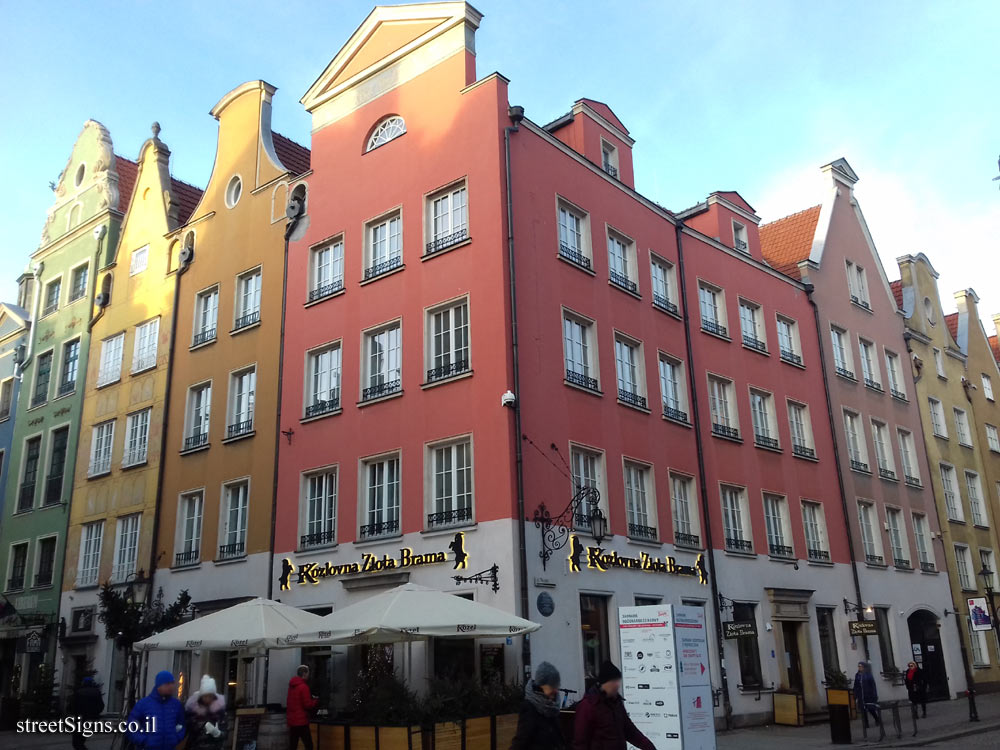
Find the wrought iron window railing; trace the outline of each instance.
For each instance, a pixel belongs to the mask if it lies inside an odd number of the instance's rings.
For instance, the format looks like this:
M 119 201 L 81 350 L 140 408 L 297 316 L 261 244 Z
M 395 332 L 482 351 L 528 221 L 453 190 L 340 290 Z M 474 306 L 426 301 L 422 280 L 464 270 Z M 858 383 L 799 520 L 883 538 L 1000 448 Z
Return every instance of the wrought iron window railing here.
M 712 425 L 712 433 L 719 436 L 731 439 L 740 439 L 739 430 L 736 428 L 713 422 Z
M 305 548 L 321 546 L 333 544 L 336 540 L 335 529 L 331 528 L 323 531 L 304 534 L 300 536 L 300 548 Z
M 20 590 L 24 588 L 25 576 L 24 572 L 22 570 L 19 574 L 15 573 L 7 580 L 7 591 Z
M 179 567 L 187 565 L 191 565 L 200 561 L 200 549 L 194 549 L 189 551 L 176 553 L 175 556 L 175 567 Z
M 395 393 L 401 390 L 401 380 L 397 380 L 387 381 L 381 384 L 370 386 L 363 389 L 362 396 L 362 401 L 366 401 L 378 398 Z
M 427 370 L 427 382 L 432 382 L 461 374 L 469 370 L 469 361 L 466 359 L 456 360 L 456 361 Z
M 646 397 L 630 391 L 619 388 L 618 393 L 618 399 L 626 403 L 643 409 L 647 409 L 647 401 Z
M 563 242 L 560 242 L 559 249 L 559 255 L 563 258 L 587 270 L 591 270 L 592 266 L 590 259 L 579 250 Z
M 766 344 L 754 336 L 743 333 L 742 338 L 743 344 L 747 347 L 763 353 L 767 352 Z
M 779 449 L 779 441 L 775 438 L 765 435 L 755 433 L 754 438 L 755 444 L 762 447 L 774 450 Z
M 464 227 L 449 234 L 438 237 L 426 244 L 426 254 L 431 254 L 439 251 L 464 241 L 468 238 L 468 229 Z
M 605 172 L 614 178 L 618 178 L 618 168 L 608 163 L 603 163 L 602 167 Z
M 815 458 L 816 456 L 815 448 L 800 444 L 793 444 L 792 449 L 794 455 L 807 458 Z
M 669 419 L 687 423 L 688 419 L 687 413 L 679 409 L 667 406 L 663 406 L 663 415 Z
M 216 327 L 211 328 L 200 331 L 194 335 L 192 342 L 192 346 L 198 346 L 213 340 L 215 340 L 217 331 Z
M 427 528 L 436 528 L 471 522 L 472 518 L 472 508 L 471 506 L 430 513 L 427 516 Z
M 227 426 L 227 439 L 243 436 L 253 432 L 253 418 L 234 423 Z
M 62 471 L 49 475 L 46 480 L 45 494 L 43 501 L 46 506 L 58 504 L 62 501 L 63 481 L 64 476 Z
M 233 330 L 237 331 L 255 324 L 260 321 L 260 310 L 249 312 L 237 318 Z
M 921 571 L 926 572 L 936 572 L 936 567 L 935 563 L 931 562 L 925 562 L 920 562 L 920 567 Z
M 332 295 L 344 289 L 344 284 L 343 279 L 337 279 L 317 286 L 309 291 L 308 298 L 308 302 L 313 302 Z
M 753 547 L 751 541 L 738 538 L 731 538 L 727 537 L 725 540 L 725 546 L 727 550 L 742 552 L 753 552 Z
M 902 401 L 907 401 L 907 397 L 905 393 L 894 388 L 890 388 L 890 393 L 892 397 Z
M 362 525 L 359 530 L 359 538 L 364 539 L 375 538 L 385 536 L 390 536 L 398 533 L 400 528 L 398 519 L 394 519 Z
M 566 369 L 566 380 L 571 383 L 593 391 L 598 391 L 598 383 L 597 379 L 570 369 Z
M 219 559 L 222 560 L 245 556 L 245 542 L 241 541 L 222 545 L 219 546 Z
M 857 471 L 866 473 L 870 473 L 869 465 L 865 462 L 853 458 L 849 460 L 851 469 Z
M 366 281 L 387 273 L 403 265 L 401 256 L 396 256 L 383 261 L 370 265 L 364 270 L 364 279 Z
M 912 476 L 908 475 L 904 475 L 905 483 L 914 487 L 922 487 L 922 481 L 917 477 Z
M 746 241 L 738 239 L 735 239 L 734 242 L 735 249 L 746 252 L 748 246 Z
M 634 294 L 638 294 L 638 288 L 637 283 L 626 276 L 616 271 L 611 270 L 609 275 L 611 283 L 625 290 Z
M 894 558 L 894 566 L 897 568 L 906 569 L 910 569 L 912 568 L 910 560 L 903 558 Z
M 208 443 L 208 431 L 195 433 L 184 438 L 184 449 L 185 451 L 200 447 Z
M 325 414 L 335 411 L 340 408 L 340 398 L 339 393 L 328 399 L 316 399 L 309 405 L 305 408 L 305 417 L 308 418 Z
M 866 552 L 865 558 L 867 563 L 878 565 L 884 565 L 884 559 L 882 555 L 868 554 Z
M 699 535 L 683 532 L 675 532 L 674 537 L 675 544 L 693 547 L 700 547 L 700 539 Z
M 35 486 L 35 482 L 22 483 L 19 490 L 17 512 L 23 512 L 31 510 L 34 504 Z
M 653 292 L 653 304 L 657 307 L 672 314 L 678 314 L 678 306 L 673 302 L 664 296 Z
M 790 350 L 784 349 L 780 349 L 780 358 L 785 361 L 793 364 L 800 365 L 802 364 L 802 357 L 798 354 Z
M 879 467 L 879 475 L 881 478 L 895 481 L 897 478 L 895 471 L 887 468 Z
M 773 544 L 769 543 L 769 554 L 774 557 L 791 558 L 793 555 L 793 550 L 791 546 L 780 544 Z
M 869 377 L 865 377 L 864 380 L 866 387 L 872 390 L 876 391 L 880 393 L 884 392 L 882 385 L 877 381 Z
M 657 541 L 657 530 L 655 527 L 632 523 L 628 523 L 628 534 L 630 538 L 651 541 Z
M 854 372 L 844 367 L 838 365 L 835 367 L 836 373 L 842 377 L 852 380 L 856 380 Z
M 715 335 L 728 338 L 728 329 L 723 325 L 715 321 L 707 319 L 702 319 L 701 324 L 702 330 Z
M 807 555 L 810 560 L 829 562 L 830 560 L 830 554 L 828 550 L 817 548 L 807 548 Z

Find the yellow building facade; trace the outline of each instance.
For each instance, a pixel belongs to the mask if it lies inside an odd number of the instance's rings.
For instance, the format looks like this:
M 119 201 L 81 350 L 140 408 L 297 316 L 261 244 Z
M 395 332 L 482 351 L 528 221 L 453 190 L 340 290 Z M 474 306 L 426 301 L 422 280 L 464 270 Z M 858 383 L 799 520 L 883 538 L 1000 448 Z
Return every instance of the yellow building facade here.
M 64 683 L 94 669 L 102 677 L 109 711 L 121 709 L 127 654 L 108 639 L 97 620 L 99 587 L 108 582 L 138 598 L 146 595 L 152 560 L 160 471 L 176 273 L 171 264 L 168 234 L 184 220 L 201 192 L 169 177 L 169 148 L 158 138 L 159 126 L 154 124 L 153 135 L 141 148 L 132 200 L 117 245 L 110 250 L 97 274 L 97 293 L 88 324 L 91 338 L 68 531 L 61 608 L 67 626 L 61 642 Z
M 270 131 L 271 101 L 275 88 L 262 81 L 251 81 L 226 94 L 210 112 L 219 122 L 217 156 L 203 196 L 187 224 L 173 233 L 179 267 L 175 343 L 164 451 L 164 470 L 158 525 L 155 582 L 169 602 L 183 589 L 190 593 L 195 610 L 202 615 L 249 597 L 270 594 L 270 562 L 277 448 L 279 377 L 284 282 L 286 209 L 292 180 L 308 168 L 309 151 Z M 196 685 L 203 671 L 211 673 L 221 685 L 229 683 L 227 698 L 233 703 L 260 678 L 233 653 L 204 651 L 202 656 L 153 654 L 149 668 L 168 668 L 185 676 L 185 685 Z
M 969 615 L 968 598 L 984 596 L 984 583 L 979 574 L 985 562 L 995 571 L 998 511 L 996 469 L 1000 452 L 990 451 L 985 424 L 1000 425 L 1000 409 L 982 397 L 982 374 L 999 385 L 995 362 L 988 368 L 990 356 L 984 332 L 975 335 L 984 339 L 981 347 L 977 342 L 975 356 L 969 356 L 969 327 L 981 330 L 973 294 L 958 294 L 960 314 L 944 315 L 937 285 L 938 274 L 924 254 L 899 258 L 901 304 L 906 321 L 907 341 L 922 418 L 923 431 L 942 537 L 932 543 L 942 543 L 967 664 L 977 689 L 1000 686 L 1000 646 L 993 632 L 976 630 Z

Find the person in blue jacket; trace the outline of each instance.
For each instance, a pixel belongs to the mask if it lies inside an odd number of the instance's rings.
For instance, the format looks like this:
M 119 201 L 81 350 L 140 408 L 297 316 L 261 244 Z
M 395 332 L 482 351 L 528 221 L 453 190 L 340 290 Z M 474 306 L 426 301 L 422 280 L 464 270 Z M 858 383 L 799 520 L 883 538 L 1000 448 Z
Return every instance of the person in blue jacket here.
M 163 670 L 156 675 L 154 687 L 151 692 L 136 703 L 128 717 L 135 731 L 129 731 L 129 738 L 137 748 L 144 750 L 173 750 L 185 738 L 185 714 L 183 704 L 176 698 L 174 677 L 169 671 Z
M 853 690 L 857 708 L 861 712 L 864 725 L 867 729 L 867 715 L 871 715 L 880 731 L 880 740 L 885 738 L 885 730 L 881 720 L 879 702 L 876 683 L 867 662 L 861 661 L 858 665 L 858 670 L 855 676 Z

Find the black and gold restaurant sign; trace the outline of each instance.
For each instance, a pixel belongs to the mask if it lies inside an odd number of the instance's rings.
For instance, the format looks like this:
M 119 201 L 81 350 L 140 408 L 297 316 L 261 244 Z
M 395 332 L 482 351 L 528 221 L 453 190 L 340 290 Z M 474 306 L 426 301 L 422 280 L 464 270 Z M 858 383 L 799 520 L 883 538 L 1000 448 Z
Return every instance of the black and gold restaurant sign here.
M 656 556 L 642 551 L 638 557 L 621 556 L 615 551 L 608 551 L 600 547 L 585 547 L 577 535 L 573 535 L 570 539 L 569 572 L 580 572 L 583 566 L 590 570 L 601 572 L 617 569 L 633 570 L 677 576 L 695 577 L 701 585 L 708 585 L 708 573 L 703 554 L 699 554 L 693 565 L 679 564 L 673 556 Z

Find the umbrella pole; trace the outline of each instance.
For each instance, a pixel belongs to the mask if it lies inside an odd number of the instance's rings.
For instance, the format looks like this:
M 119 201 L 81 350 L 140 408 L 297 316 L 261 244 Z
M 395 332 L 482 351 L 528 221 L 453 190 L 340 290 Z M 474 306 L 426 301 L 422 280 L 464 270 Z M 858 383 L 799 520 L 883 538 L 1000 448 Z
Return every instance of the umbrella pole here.
M 266 709 L 267 703 L 267 697 L 269 677 L 269 661 L 270 649 L 266 649 L 264 656 L 263 674 L 262 697 L 262 704 Z

